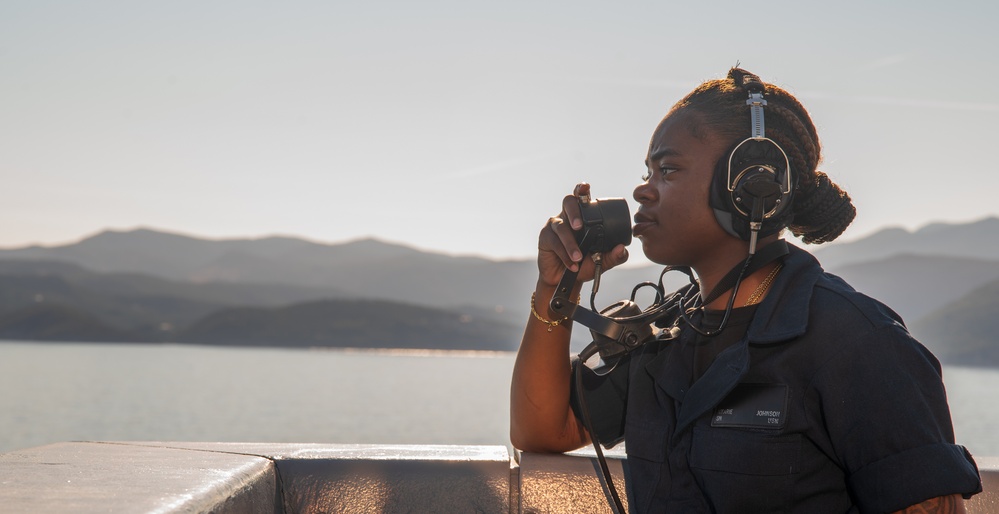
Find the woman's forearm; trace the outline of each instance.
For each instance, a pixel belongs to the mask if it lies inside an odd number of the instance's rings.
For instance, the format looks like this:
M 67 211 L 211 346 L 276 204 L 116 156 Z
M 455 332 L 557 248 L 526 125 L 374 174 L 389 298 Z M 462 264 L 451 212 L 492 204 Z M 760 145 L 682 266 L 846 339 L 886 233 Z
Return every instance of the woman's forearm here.
M 513 445 L 521 450 L 541 452 L 560 452 L 578 448 L 588 443 L 588 436 L 570 408 L 570 375 L 569 346 L 571 331 L 571 323 L 567 321 L 554 326 L 539 320 L 532 314 L 528 321 L 514 367 L 511 391 L 511 440 Z M 558 320 L 548 309 L 548 303 L 555 290 L 549 286 L 539 283 L 535 293 L 536 313 L 547 320 Z

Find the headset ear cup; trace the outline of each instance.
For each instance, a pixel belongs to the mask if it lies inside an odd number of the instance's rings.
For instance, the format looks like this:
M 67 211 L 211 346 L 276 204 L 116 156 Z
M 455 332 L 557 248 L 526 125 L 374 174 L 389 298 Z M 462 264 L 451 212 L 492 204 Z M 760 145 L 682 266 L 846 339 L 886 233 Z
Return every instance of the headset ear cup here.
M 754 170 L 748 170 L 738 182 L 733 193 L 733 202 L 738 206 L 740 211 L 747 213 L 752 213 L 757 201 L 762 202 L 762 211 L 763 215 L 761 219 L 751 221 L 762 221 L 770 218 L 774 215 L 782 194 L 781 186 L 777 181 L 775 174 L 765 167 L 759 166 Z
M 717 164 L 709 198 L 709 202 L 719 223 L 726 232 L 745 241 L 751 237 L 750 223 L 755 203 L 760 203 L 757 221 L 764 222 L 759 234 L 763 237 L 778 232 L 790 223 L 794 184 L 786 157 L 782 149 L 770 140 L 745 140 L 724 154 Z

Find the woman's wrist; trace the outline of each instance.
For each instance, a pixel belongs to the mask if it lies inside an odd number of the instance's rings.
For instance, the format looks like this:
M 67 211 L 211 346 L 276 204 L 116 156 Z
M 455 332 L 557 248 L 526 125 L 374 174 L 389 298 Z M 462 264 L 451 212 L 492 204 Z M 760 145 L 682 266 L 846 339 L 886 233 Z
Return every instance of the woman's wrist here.
M 538 315 L 551 321 L 562 319 L 564 316 L 551 310 L 550 303 L 556 292 L 557 287 L 549 285 L 539 280 L 532 296 L 532 308 Z M 576 303 L 579 303 L 580 293 L 582 286 L 581 284 L 576 284 L 568 296 L 575 299 Z
M 570 317 L 557 317 L 550 319 L 543 316 L 538 312 L 537 297 L 536 292 L 531 295 L 531 312 L 533 317 L 538 321 L 545 324 L 548 332 L 552 332 L 559 325 L 570 320 Z

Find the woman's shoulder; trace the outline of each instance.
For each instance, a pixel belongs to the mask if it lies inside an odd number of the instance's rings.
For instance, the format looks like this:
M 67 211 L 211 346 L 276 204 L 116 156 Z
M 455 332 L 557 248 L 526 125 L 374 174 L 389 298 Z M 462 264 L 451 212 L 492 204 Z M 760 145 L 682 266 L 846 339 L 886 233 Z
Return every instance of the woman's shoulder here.
M 816 282 L 813 292 L 807 332 L 804 338 L 817 344 L 812 348 L 823 348 L 819 352 L 832 361 L 844 360 L 849 363 L 860 357 L 873 358 L 891 362 L 902 362 L 913 358 L 930 363 L 936 362 L 928 350 L 911 335 L 898 314 L 885 304 L 856 290 L 839 277 L 826 273 Z
M 892 309 L 882 302 L 857 290 L 839 276 L 824 271 L 816 281 L 812 297 L 812 315 L 817 319 L 827 318 L 832 322 L 843 324 L 866 325 L 872 329 L 876 329 L 888 326 L 904 326 L 902 318 Z
M 853 330 L 867 326 L 872 329 L 888 326 L 904 325 L 900 316 L 886 304 L 857 290 L 842 278 L 823 269 L 819 262 L 808 252 L 799 248 L 791 247 L 790 257 L 796 264 L 795 269 L 798 275 L 797 286 L 790 286 L 788 292 L 809 305 L 808 311 L 809 323 L 825 321 L 848 326 Z M 801 286 L 811 290 L 801 290 Z

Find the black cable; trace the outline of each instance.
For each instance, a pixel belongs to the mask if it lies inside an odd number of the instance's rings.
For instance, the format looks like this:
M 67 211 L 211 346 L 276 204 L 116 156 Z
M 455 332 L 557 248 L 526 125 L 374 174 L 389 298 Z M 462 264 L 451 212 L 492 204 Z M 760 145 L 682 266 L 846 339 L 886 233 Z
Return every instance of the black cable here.
M 720 334 L 728 322 L 739 288 L 744 277 L 750 275 L 770 263 L 784 256 L 789 252 L 787 244 L 784 240 L 778 240 L 766 246 L 755 253 L 749 254 L 743 264 L 734 266 L 698 306 L 697 298 L 703 298 L 698 295 L 693 296 L 690 307 L 679 303 L 680 318 L 685 322 L 696 332 L 705 337 L 712 337 Z M 728 301 L 720 326 L 714 330 L 705 330 L 696 325 L 690 317 L 690 312 L 710 303 L 731 288 L 732 293 Z M 695 293 L 699 293 L 698 288 L 693 288 Z M 688 300 L 685 298 L 681 298 L 681 303 Z M 729 286 L 734 280 L 734 286 Z
M 731 295 L 727 303 L 722 320 L 718 328 L 714 330 L 709 329 L 703 330 L 694 324 L 685 309 L 680 309 L 680 317 L 696 332 L 705 337 L 713 337 L 719 334 L 724 330 L 734 306 L 734 302 L 738 292 L 741 283 L 752 260 L 753 255 L 750 255 L 744 262 L 737 278 Z
M 613 483 L 610 471 L 603 453 L 597 434 L 592 425 L 586 398 L 583 388 L 582 373 L 582 368 L 585 365 L 584 354 L 586 350 L 580 353 L 580 359 L 577 363 L 575 371 L 575 385 L 581 413 L 583 418 L 584 425 L 590 436 L 591 441 L 596 453 L 599 464 L 600 476 L 600 480 L 610 493 L 613 502 L 611 506 L 617 514 L 626 514 L 626 511 Z M 593 353 L 585 357 L 589 358 Z
M 580 352 L 574 373 L 576 396 L 579 400 L 579 408 L 583 423 L 589 435 L 596 454 L 599 465 L 599 471 L 598 478 L 611 496 L 611 507 L 618 514 L 626 514 L 626 510 L 614 485 L 612 477 L 597 434 L 593 426 L 583 386 L 582 371 L 586 361 L 598 352 L 599 348 L 596 343 L 592 343 Z M 665 289 L 663 283 L 663 278 L 666 273 L 675 269 L 682 271 L 690 277 L 692 284 L 696 285 L 693 279 L 693 275 L 689 268 L 676 268 L 668 266 L 661 272 L 658 285 L 648 282 L 637 285 L 633 290 L 631 298 L 634 302 L 635 295 L 640 287 L 651 286 L 656 289 L 656 298 L 651 309 L 658 308 L 668 301 L 665 297 Z M 598 286 L 601 269 L 598 260 L 595 275 L 595 281 L 590 300 L 592 310 L 596 312 L 595 302 L 596 290 Z M 696 291 L 696 287 L 691 288 Z
M 580 352 L 574 373 L 576 396 L 579 400 L 579 408 L 583 423 L 589 435 L 599 463 L 598 476 L 602 484 L 610 494 L 611 508 L 618 514 L 626 514 L 626 510 L 614 485 L 612 477 L 597 434 L 593 426 L 583 386 L 582 373 L 582 368 L 587 360 L 599 351 L 599 347 L 596 343 L 592 343 Z M 636 293 L 641 287 L 650 286 L 656 290 L 656 298 L 649 310 L 654 310 L 661 307 L 672 300 L 673 296 L 667 299 L 663 282 L 666 273 L 673 270 L 681 271 L 688 275 L 693 285 L 692 290 L 697 291 L 692 271 L 688 268 L 668 266 L 661 272 L 658 283 L 644 282 L 636 285 L 632 292 L 631 300 L 634 301 Z M 591 309 L 596 313 L 595 299 L 601 273 L 600 261 L 596 259 L 595 279 L 590 299 Z M 612 367 L 616 367 L 616 361 Z

